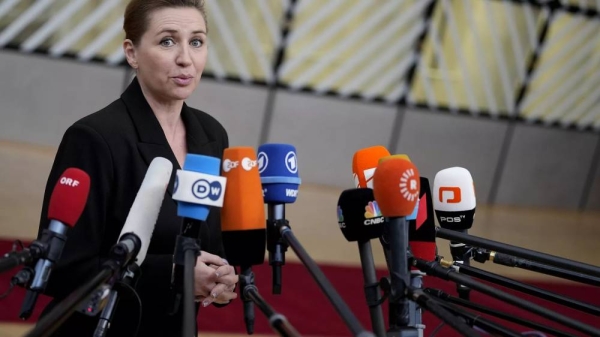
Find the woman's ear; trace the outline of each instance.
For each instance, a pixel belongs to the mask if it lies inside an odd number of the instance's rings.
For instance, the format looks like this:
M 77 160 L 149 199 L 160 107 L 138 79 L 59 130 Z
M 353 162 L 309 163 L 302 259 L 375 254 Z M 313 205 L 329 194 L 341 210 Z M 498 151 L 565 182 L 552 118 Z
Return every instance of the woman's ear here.
M 125 39 L 123 43 L 123 47 L 124 53 L 127 59 L 127 61 L 132 68 L 137 70 L 138 68 L 136 53 L 135 47 L 133 43 L 130 39 Z

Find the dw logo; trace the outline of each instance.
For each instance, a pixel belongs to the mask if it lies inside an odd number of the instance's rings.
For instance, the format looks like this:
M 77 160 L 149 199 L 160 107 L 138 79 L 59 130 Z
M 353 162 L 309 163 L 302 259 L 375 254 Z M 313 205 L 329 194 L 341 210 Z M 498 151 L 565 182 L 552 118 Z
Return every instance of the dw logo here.
M 222 188 L 221 184 L 217 181 L 210 182 L 204 179 L 197 180 L 192 186 L 192 192 L 195 197 L 199 199 L 204 199 L 208 197 L 210 200 L 215 201 L 219 199 L 221 195 Z
M 440 202 L 453 203 L 460 203 L 462 199 L 461 196 L 461 191 L 460 187 L 440 187 L 439 190 L 439 200 Z M 444 202 L 444 192 L 448 192 L 445 194 L 451 196 L 447 198 Z
M 259 173 L 261 173 L 265 170 L 268 165 L 268 157 L 265 152 L 259 152 L 257 156 L 257 158 Z
M 297 164 L 297 160 L 296 153 L 293 151 L 289 151 L 291 152 L 288 152 L 285 158 L 285 163 L 286 167 L 290 173 L 294 174 L 297 173 L 298 169 Z

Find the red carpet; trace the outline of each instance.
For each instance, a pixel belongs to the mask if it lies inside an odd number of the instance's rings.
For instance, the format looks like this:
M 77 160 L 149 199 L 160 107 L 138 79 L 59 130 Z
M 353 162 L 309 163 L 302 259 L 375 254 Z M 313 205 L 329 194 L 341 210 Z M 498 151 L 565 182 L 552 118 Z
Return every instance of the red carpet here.
M 271 267 L 266 263 L 253 269 L 256 275 L 256 283 L 262 296 L 278 311 L 287 317 L 302 335 L 349 336 L 349 331 L 303 265 L 295 263 L 287 263 L 283 268 L 283 289 L 281 295 L 271 295 Z M 369 313 L 364 297 L 362 273 L 360 267 L 346 267 L 327 265 L 321 265 L 322 270 L 364 326 L 371 331 Z M 212 307 L 201 310 L 198 318 L 200 331 L 246 333 L 243 317 L 242 302 L 238 299 L 228 306 L 220 309 Z M 535 286 L 595 305 L 600 306 L 600 289 L 583 285 L 564 284 L 544 282 L 528 282 Z M 472 291 L 472 301 L 499 310 L 511 313 L 515 316 L 533 321 L 578 335 L 583 335 L 550 321 Z M 19 288 L 14 290 L 8 297 L 0 301 L 0 322 L 19 322 L 18 314 L 24 295 L 24 290 Z M 511 292 L 525 299 L 533 301 L 550 309 L 593 326 L 600 327 L 600 320 L 596 317 L 515 292 Z M 425 286 L 441 289 L 454 296 L 456 294 L 454 285 L 442 280 L 426 277 Z M 256 316 L 255 333 L 273 333 L 262 313 L 256 308 Z M 440 322 L 426 312 L 424 319 L 426 325 L 425 336 L 429 335 Z M 0 294 L 7 288 L 10 278 L 17 270 L 0 274 Z M 34 322 L 42 308 L 48 303 L 48 298 L 40 297 L 34 316 L 30 321 Z M 530 329 L 492 318 L 503 325 L 522 332 Z M 11 242 L 0 241 L 0 253 L 10 251 Z M 452 329 L 444 327 L 437 336 L 456 336 Z M 387 270 L 378 270 L 378 276 L 387 275 Z M 387 321 L 387 302 L 384 309 Z

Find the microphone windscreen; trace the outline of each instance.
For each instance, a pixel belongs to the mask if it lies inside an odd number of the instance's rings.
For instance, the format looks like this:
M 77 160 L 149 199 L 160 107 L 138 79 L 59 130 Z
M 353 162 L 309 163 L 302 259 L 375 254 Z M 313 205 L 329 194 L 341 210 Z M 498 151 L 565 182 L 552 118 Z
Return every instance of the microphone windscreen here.
M 378 165 L 379 160 L 384 157 L 390 156 L 389 151 L 384 147 L 380 145 L 360 149 L 354 154 L 352 164 L 352 170 L 355 187 L 360 188 L 373 188 L 373 184 L 372 180 L 374 172 Z
M 387 217 L 404 217 L 412 213 L 419 197 L 420 185 L 419 173 L 415 166 L 410 162 L 404 159 L 394 158 L 382 162 L 378 165 L 373 177 L 373 189 L 375 198 L 383 215 Z
M 411 161 L 408 155 L 404 154 L 398 154 L 394 155 L 390 155 L 379 159 L 378 163 L 380 163 L 386 160 L 393 159 L 401 159 L 409 161 Z
M 298 160 L 295 147 L 289 144 L 283 144 L 271 143 L 261 145 L 258 149 L 258 168 L 264 193 L 264 201 L 267 203 L 275 203 L 282 204 L 295 202 L 298 194 L 298 188 L 301 183 L 298 171 Z
M 179 181 L 181 177 L 177 176 L 173 193 L 173 197 L 177 202 L 177 208 L 178 216 L 204 221 L 208 218 L 210 207 L 206 205 L 202 204 L 202 196 L 208 192 L 207 198 L 214 199 L 222 196 L 223 188 L 222 184 L 205 179 L 192 182 L 192 186 L 186 182 Z M 218 176 L 221 162 L 219 158 L 209 156 L 193 154 L 187 154 L 184 163 L 182 171 L 196 172 L 212 176 Z M 196 202 L 190 202 L 179 200 L 184 191 L 179 189 L 180 185 L 183 188 L 192 188 L 196 193 L 191 194 L 196 197 L 188 199 Z M 212 196 L 211 187 L 217 187 L 219 190 L 219 196 Z M 211 186 L 211 184 L 218 184 L 218 186 Z
M 135 198 L 120 234 L 119 239 L 126 233 L 133 233 L 141 240 L 141 247 L 136 259 L 137 264 L 141 265 L 145 258 L 149 245 L 159 214 L 166 190 L 169 183 L 173 167 L 172 163 L 167 159 L 160 157 L 156 157 L 151 162 Z
M 433 188 L 433 200 L 435 212 L 441 227 L 454 230 L 466 230 L 472 227 L 475 214 L 476 200 L 474 185 L 472 177 L 470 173 L 467 169 L 460 167 L 453 167 L 439 171 L 435 176 Z
M 256 154 L 252 147 L 232 147 L 224 150 L 222 172 L 223 176 L 227 178 L 227 189 L 221 212 L 221 225 L 224 246 L 227 258 L 230 264 L 247 266 L 261 264 L 264 260 L 266 245 L 266 222 L 263 196 Z
M 85 172 L 76 168 L 68 168 L 60 177 L 55 186 L 49 201 L 48 212 L 48 218 L 52 220 L 57 220 L 71 227 L 76 224 L 84 209 L 86 204 L 90 189 L 90 176 Z
M 409 245 L 414 256 L 424 260 L 431 261 L 435 260 L 436 252 L 436 235 L 434 213 L 430 188 L 430 185 L 428 179 L 424 177 L 420 177 L 420 194 L 417 215 L 414 220 L 409 221 Z
M 345 238 L 349 241 L 359 241 L 364 242 L 381 236 L 385 220 L 374 197 L 372 189 L 368 188 L 360 188 L 356 189 L 350 189 L 343 191 L 339 198 L 337 211 L 338 215 L 338 224 Z

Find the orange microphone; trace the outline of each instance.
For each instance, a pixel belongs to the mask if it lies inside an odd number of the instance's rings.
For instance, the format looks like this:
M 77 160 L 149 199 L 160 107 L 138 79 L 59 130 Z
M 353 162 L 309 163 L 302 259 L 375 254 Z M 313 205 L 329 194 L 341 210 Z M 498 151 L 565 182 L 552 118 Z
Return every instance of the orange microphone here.
M 391 279 L 391 288 L 390 305 L 394 305 L 397 309 L 394 314 L 395 317 L 390 317 L 390 332 L 409 329 L 410 317 L 409 302 L 406 296 L 406 285 L 410 284 L 408 253 L 409 246 L 408 242 L 409 224 L 406 218 L 412 213 L 419 198 L 420 188 L 420 177 L 417 168 L 409 161 L 403 158 L 389 158 L 380 162 L 373 176 L 373 188 L 374 196 L 383 215 L 388 218 L 389 240 L 390 251 L 389 268 Z
M 225 252 L 228 262 L 232 265 L 241 267 L 240 278 L 240 291 L 244 306 L 244 316 L 248 334 L 253 334 L 254 318 L 254 307 L 251 299 L 247 293 L 250 288 L 256 289 L 253 283 L 254 276 L 251 270 L 251 265 L 259 265 L 263 263 L 266 250 L 266 223 L 262 190 L 260 176 L 258 169 L 256 152 L 250 147 L 233 147 L 224 150 L 222 165 L 222 176 L 227 177 L 227 188 L 221 213 L 221 227 Z
M 250 147 L 233 147 L 224 150 L 222 165 L 222 176 L 227 177 L 227 187 L 221 212 L 221 227 L 226 255 L 230 264 L 242 266 L 258 265 L 263 263 L 264 259 L 266 243 L 266 224 L 260 176 L 258 170 L 255 151 Z
M 380 159 L 391 155 L 385 147 L 378 145 L 359 150 L 353 155 L 352 169 L 354 181 L 354 186 L 357 188 L 372 188 L 372 181 L 373 175 Z

